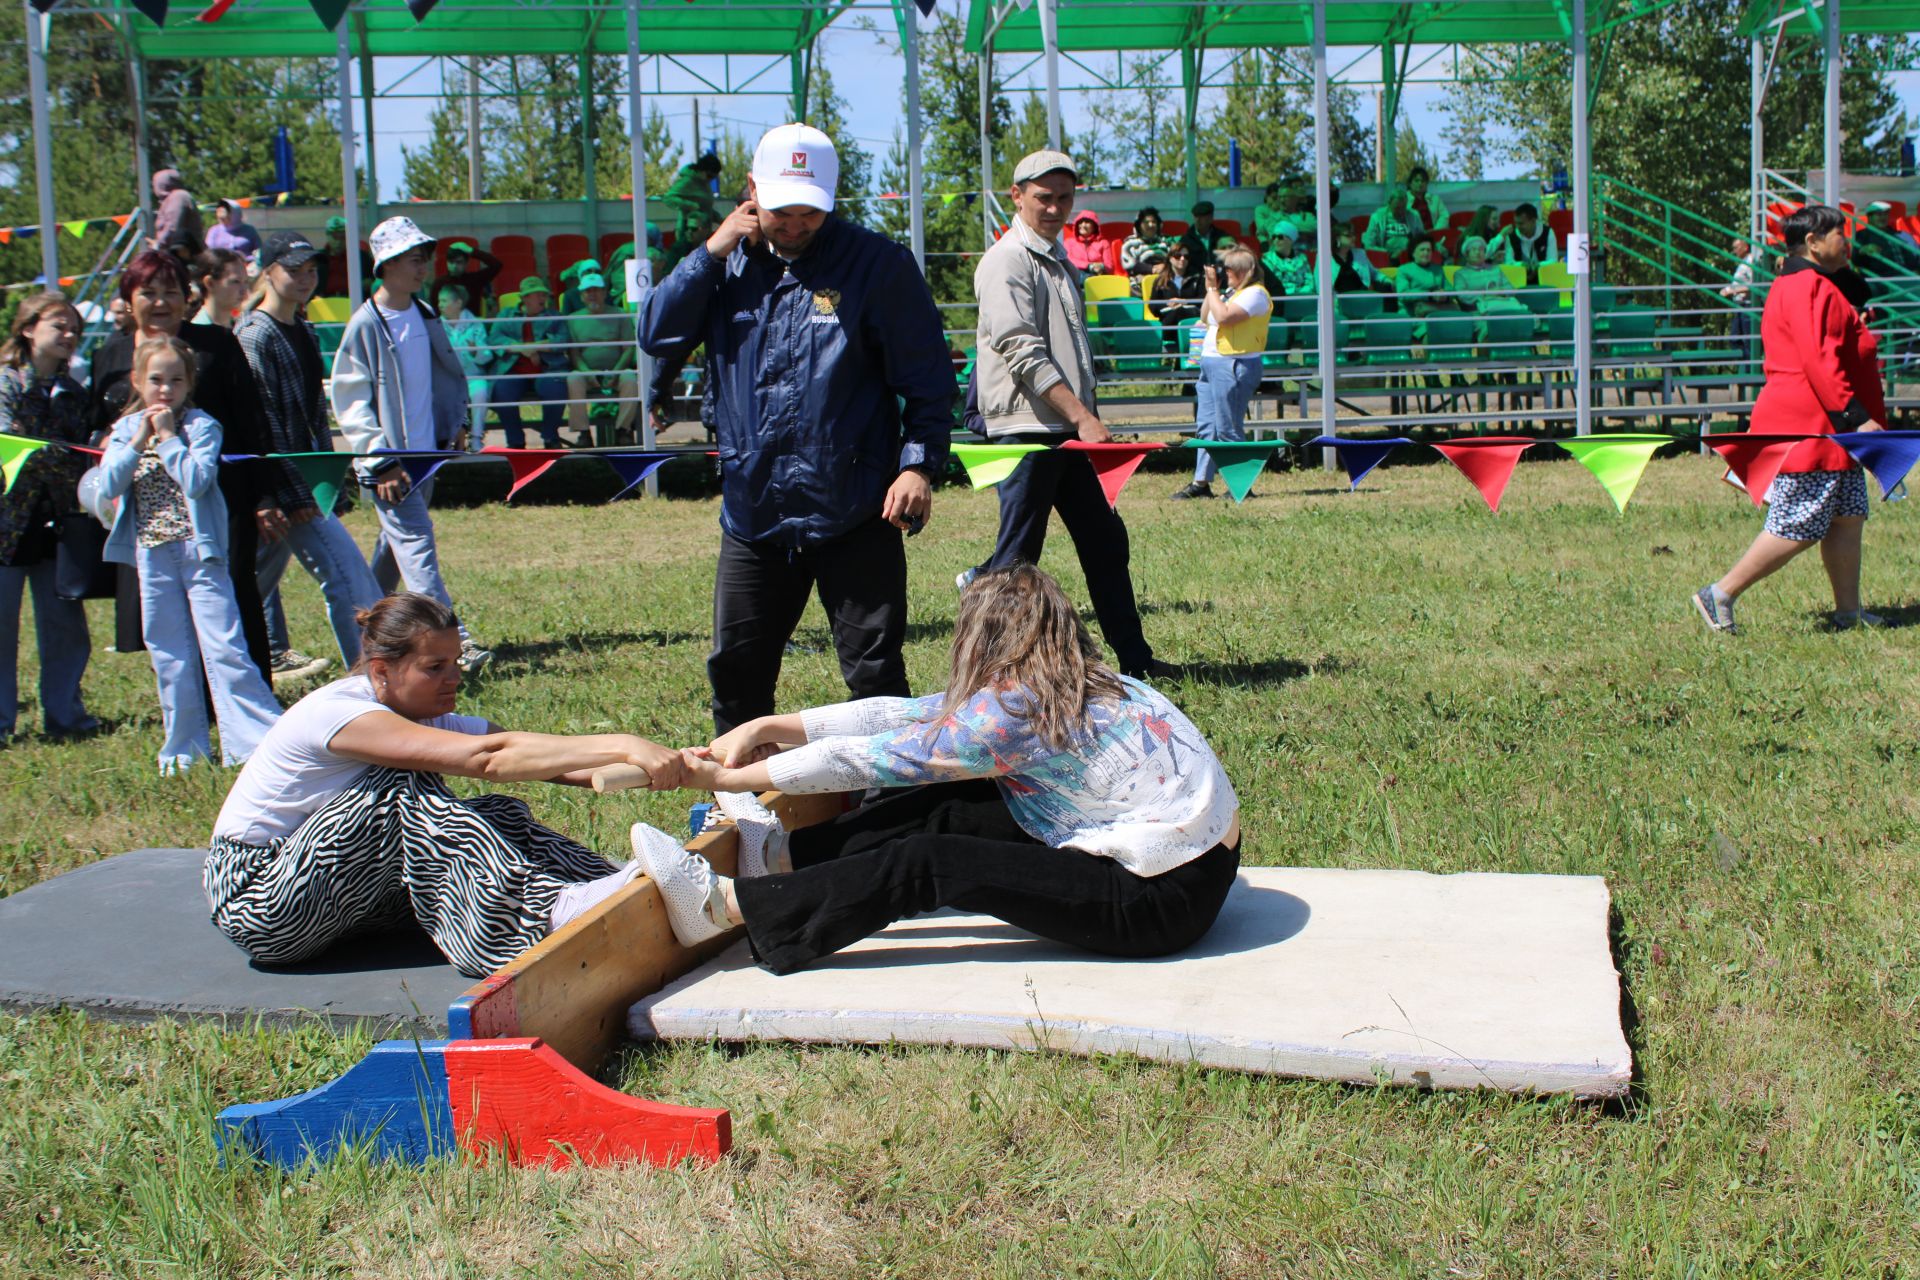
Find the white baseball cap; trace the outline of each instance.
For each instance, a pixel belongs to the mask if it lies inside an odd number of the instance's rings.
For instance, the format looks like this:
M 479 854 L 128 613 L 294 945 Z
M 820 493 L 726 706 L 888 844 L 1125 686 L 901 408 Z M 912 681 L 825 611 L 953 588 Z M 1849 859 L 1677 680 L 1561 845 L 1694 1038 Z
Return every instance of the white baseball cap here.
M 765 209 L 778 209 L 799 205 L 829 212 L 833 210 L 838 177 L 838 161 L 833 142 L 822 132 L 804 124 L 785 124 L 768 131 L 757 145 L 751 169 L 757 203 Z

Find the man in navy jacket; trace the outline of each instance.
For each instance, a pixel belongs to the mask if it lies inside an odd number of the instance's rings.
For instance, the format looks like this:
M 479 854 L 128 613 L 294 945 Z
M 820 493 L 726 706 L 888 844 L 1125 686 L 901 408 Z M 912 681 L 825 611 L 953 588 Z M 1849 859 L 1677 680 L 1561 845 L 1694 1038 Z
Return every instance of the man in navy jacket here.
M 838 164 L 831 140 L 805 125 L 783 125 L 766 133 L 756 150 L 746 200 L 649 295 L 641 318 L 639 344 L 655 358 L 680 358 L 704 340 L 722 473 L 722 541 L 716 574 L 714 644 L 708 665 L 718 731 L 774 711 L 774 690 L 784 650 L 815 588 L 829 619 L 844 679 L 855 698 L 909 694 L 903 659 L 907 599 L 903 531 L 916 532 L 930 511 L 931 482 L 948 460 L 955 382 L 939 314 L 926 283 L 907 249 L 832 215 Z

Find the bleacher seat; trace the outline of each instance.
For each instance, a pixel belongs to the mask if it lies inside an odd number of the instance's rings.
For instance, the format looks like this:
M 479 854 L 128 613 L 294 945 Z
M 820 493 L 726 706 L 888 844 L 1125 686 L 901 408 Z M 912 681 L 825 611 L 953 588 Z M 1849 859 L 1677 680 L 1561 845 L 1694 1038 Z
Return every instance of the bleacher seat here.
M 1573 210 L 1566 208 L 1552 210 L 1547 216 L 1548 224 L 1553 231 L 1559 244 L 1564 248 L 1573 229 Z
M 1543 317 L 1551 355 L 1558 360 L 1572 360 L 1575 316 L 1567 312 L 1558 310 Z
M 1440 361 L 1463 361 L 1471 358 L 1478 338 L 1479 322 L 1475 315 L 1435 313 L 1426 317 L 1426 336 L 1423 342 L 1429 359 Z
M 1525 265 L 1516 263 L 1501 263 L 1499 268 L 1510 284 L 1516 288 L 1525 288 L 1528 284 Z
M 1123 275 L 1097 275 L 1088 277 L 1083 284 L 1083 296 L 1089 304 L 1089 324 L 1101 324 L 1102 311 L 1098 304 L 1113 300 L 1129 298 L 1131 282 Z
M 1361 327 L 1361 344 L 1370 349 L 1364 352 L 1365 363 L 1372 365 L 1406 364 L 1412 361 L 1411 349 L 1419 322 L 1411 317 L 1379 315 L 1366 320 Z
M 1608 312 L 1608 340 L 1603 350 L 1605 355 L 1613 358 L 1658 354 L 1660 348 L 1655 338 L 1660 314 L 1652 308 L 1643 306 L 1620 306 Z
M 1534 342 L 1537 321 L 1531 314 L 1494 313 L 1481 317 L 1483 356 L 1490 360 L 1508 361 L 1532 358 L 1536 353 Z
M 597 256 L 603 267 L 610 263 L 616 251 L 623 246 L 633 244 L 635 239 L 634 234 L 630 231 L 624 232 L 607 232 L 600 235 Z
M 1340 293 L 1336 295 L 1336 303 L 1339 313 L 1348 320 L 1361 321 L 1384 313 L 1386 298 L 1381 294 L 1368 291 Z
M 1472 222 L 1477 212 L 1473 210 L 1461 210 L 1452 212 L 1449 216 L 1448 223 L 1449 229 L 1463 229 Z
M 547 278 L 558 294 L 562 284 L 560 276 L 567 268 L 580 261 L 591 256 L 589 241 L 585 235 L 564 233 L 549 236 L 546 242 Z
M 1538 271 L 1538 279 L 1540 287 L 1560 291 L 1558 305 L 1563 308 L 1572 307 L 1571 293 L 1573 278 L 1564 261 L 1541 264 Z
M 496 294 L 501 289 L 517 289 L 520 282 L 528 276 L 538 274 L 535 243 L 531 236 L 512 234 L 495 236 L 488 246 L 490 252 L 503 263 L 503 268 L 496 285 Z
M 1186 233 L 1190 226 L 1187 222 L 1179 220 L 1164 220 L 1162 227 L 1162 235 L 1168 237 L 1177 237 Z
M 352 300 L 346 297 L 312 297 L 306 305 L 307 320 L 316 326 L 316 336 L 320 353 L 324 362 L 330 363 L 339 346 L 344 331 L 341 327 L 350 316 L 353 309 Z
M 1243 228 L 1241 223 L 1237 220 L 1231 219 L 1215 218 L 1215 227 L 1217 232 L 1224 232 L 1238 238 L 1242 235 Z
M 1376 269 L 1384 270 L 1391 265 L 1391 257 L 1386 251 L 1368 248 L 1363 250 L 1367 255 L 1370 262 Z

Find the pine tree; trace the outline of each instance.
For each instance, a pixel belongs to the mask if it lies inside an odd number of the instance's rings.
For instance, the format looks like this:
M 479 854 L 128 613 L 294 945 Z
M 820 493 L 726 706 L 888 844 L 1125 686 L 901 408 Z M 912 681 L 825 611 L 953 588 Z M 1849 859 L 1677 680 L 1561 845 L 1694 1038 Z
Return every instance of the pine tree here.
M 1299 185 L 1311 180 L 1314 136 L 1311 90 L 1294 82 L 1293 74 L 1277 54 L 1253 49 L 1240 59 L 1234 83 L 1198 130 L 1199 186 L 1220 186 L 1226 182 L 1230 139 L 1240 144 L 1242 185 L 1261 186 L 1273 181 Z M 1372 175 L 1373 129 L 1359 120 L 1352 91 L 1334 85 L 1329 94 L 1330 169 L 1335 183 L 1367 180 Z

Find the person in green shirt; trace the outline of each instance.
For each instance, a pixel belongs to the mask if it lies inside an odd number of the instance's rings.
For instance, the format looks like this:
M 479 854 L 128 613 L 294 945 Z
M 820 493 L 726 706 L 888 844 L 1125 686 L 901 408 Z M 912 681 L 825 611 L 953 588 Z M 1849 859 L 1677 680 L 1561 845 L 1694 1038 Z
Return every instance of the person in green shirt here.
M 1253 210 L 1252 221 L 1254 235 L 1260 244 L 1270 243 L 1275 227 L 1283 220 L 1294 221 L 1297 229 L 1298 220 L 1290 218 L 1283 204 L 1283 185 L 1277 181 L 1268 184 L 1264 191 L 1263 202 Z
M 1401 261 L 1408 257 L 1409 249 L 1417 233 L 1414 220 L 1408 210 L 1406 193 L 1397 190 L 1389 198 L 1388 202 L 1370 216 L 1362 241 L 1364 248 L 1386 252 L 1393 261 Z
M 1460 302 L 1449 293 L 1444 274 L 1434 262 L 1434 247 L 1430 241 L 1421 240 L 1415 243 L 1410 260 L 1397 269 L 1396 286 L 1402 312 L 1410 316 L 1423 317 L 1437 311 L 1457 310 Z
M 708 152 L 691 163 L 681 167 L 672 183 L 657 199 L 674 210 L 678 216 L 676 231 L 676 246 L 686 246 L 703 221 L 712 219 L 713 209 L 711 187 L 722 171 L 722 163 L 716 154 Z
M 1270 294 L 1277 296 L 1310 294 L 1316 291 L 1315 270 L 1303 253 L 1296 252 L 1296 242 L 1302 232 L 1291 220 L 1283 220 L 1277 223 L 1269 240 L 1270 246 L 1260 261 L 1266 287 Z
M 610 306 L 605 277 L 590 273 L 577 280 L 583 308 L 566 316 L 571 367 L 567 380 L 570 424 L 579 436 L 578 445 L 588 445 L 589 395 L 617 395 L 620 402 L 614 433 L 616 440 L 629 430 L 638 409 L 638 384 L 633 369 L 636 349 L 632 317 Z
M 1522 312 L 1526 309 L 1513 295 L 1513 286 L 1500 267 L 1487 263 L 1487 241 L 1481 236 L 1472 236 L 1463 240 L 1461 247 L 1462 262 L 1455 272 L 1451 288 L 1463 307 L 1485 314 Z
M 1866 207 L 1866 225 L 1856 230 L 1855 239 L 1857 264 L 1864 274 L 1886 277 L 1908 277 L 1920 275 L 1920 246 L 1893 228 L 1891 205 L 1876 200 Z M 1914 288 L 1915 282 L 1902 282 L 1905 288 Z

